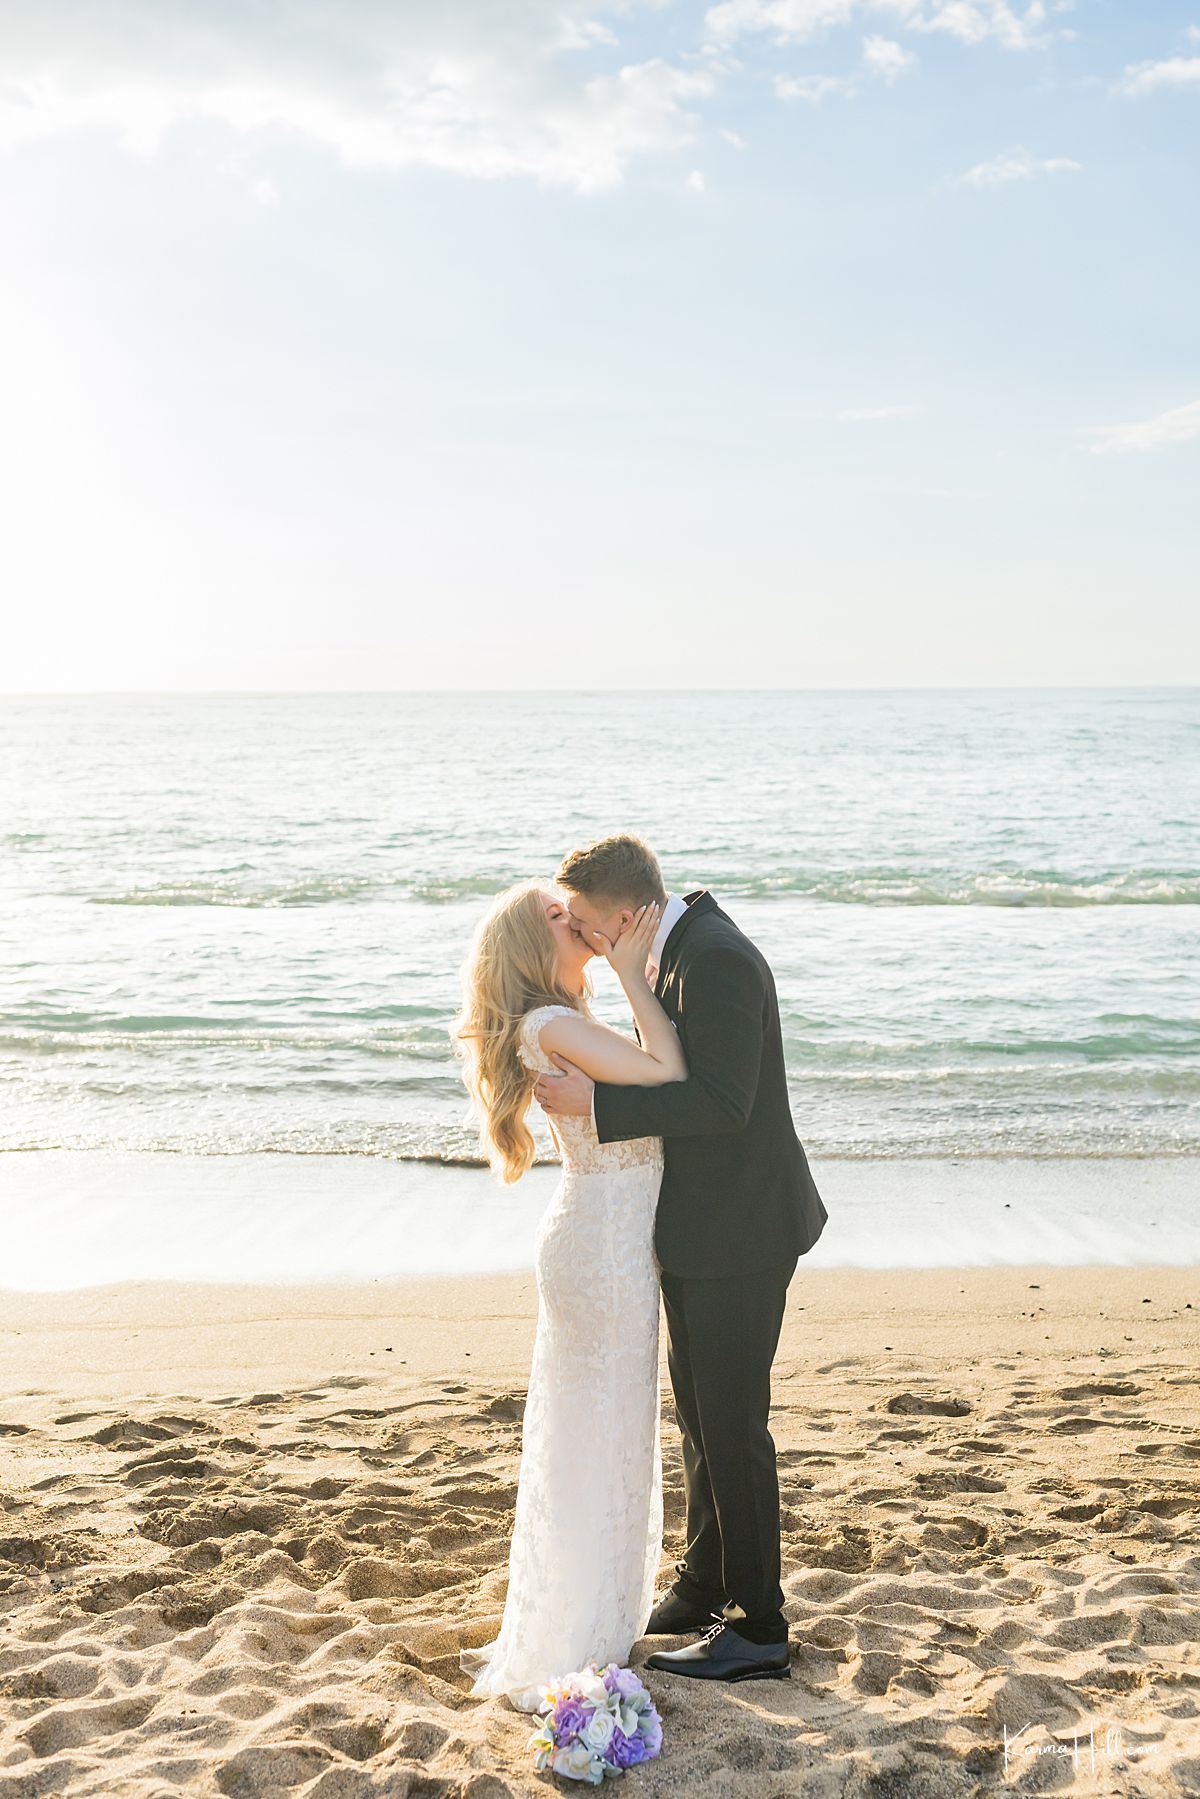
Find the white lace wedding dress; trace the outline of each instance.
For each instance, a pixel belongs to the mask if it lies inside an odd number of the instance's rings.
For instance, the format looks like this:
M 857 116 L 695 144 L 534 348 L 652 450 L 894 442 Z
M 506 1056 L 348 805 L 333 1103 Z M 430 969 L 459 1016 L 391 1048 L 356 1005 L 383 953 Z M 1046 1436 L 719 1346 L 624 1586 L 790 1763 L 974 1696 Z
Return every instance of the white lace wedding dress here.
M 536 1711 L 540 1686 L 587 1664 L 625 1663 L 651 1612 L 662 1540 L 662 1495 L 659 1426 L 659 1267 L 653 1245 L 654 1218 L 663 1166 L 660 1137 L 599 1145 L 590 1116 L 554 1120 L 563 1156 L 562 1179 L 539 1225 L 535 1245 L 538 1315 L 526 1402 L 506 1601 L 499 1636 L 485 1647 L 460 1650 L 460 1666 L 475 1677 L 472 1694 L 504 1694 L 518 1710 Z M 520 1029 L 519 1053 L 528 1068 L 554 1071 L 540 1043 L 541 1025 L 569 1006 L 548 1004 L 526 1014 Z

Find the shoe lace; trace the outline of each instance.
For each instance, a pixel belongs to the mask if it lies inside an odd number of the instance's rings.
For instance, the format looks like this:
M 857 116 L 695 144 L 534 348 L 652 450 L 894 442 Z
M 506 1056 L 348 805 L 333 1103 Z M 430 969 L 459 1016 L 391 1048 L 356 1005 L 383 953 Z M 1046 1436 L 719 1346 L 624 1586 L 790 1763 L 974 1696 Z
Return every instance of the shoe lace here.
M 726 1629 L 725 1620 L 717 1615 L 713 1614 L 716 1621 L 702 1632 L 700 1640 L 706 1643 L 710 1643 Z

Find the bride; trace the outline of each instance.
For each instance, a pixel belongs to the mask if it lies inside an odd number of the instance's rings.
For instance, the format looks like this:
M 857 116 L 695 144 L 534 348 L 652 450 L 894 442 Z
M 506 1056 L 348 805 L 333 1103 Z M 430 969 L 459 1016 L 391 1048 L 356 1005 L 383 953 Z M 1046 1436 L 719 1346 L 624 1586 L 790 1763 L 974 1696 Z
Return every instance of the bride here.
M 460 1666 L 475 1677 L 472 1694 L 504 1694 L 518 1710 L 536 1711 L 541 1686 L 588 1664 L 624 1663 L 650 1617 L 661 1550 L 662 1522 L 658 1368 L 659 1282 L 652 1230 L 663 1166 L 661 1137 L 645 1137 L 600 1146 L 590 1117 L 562 1117 L 555 1122 L 563 1175 L 538 1228 L 535 1245 L 538 1316 L 527 1393 L 506 1600 L 499 1636 L 485 1647 L 460 1651 Z M 550 1052 L 560 1052 L 597 1080 L 644 1087 L 684 1079 L 688 1070 L 674 1027 L 652 992 L 644 971 L 661 915 L 655 903 L 632 913 L 615 941 L 593 934 L 627 995 L 642 1044 L 594 1019 L 588 1008 L 590 949 L 559 895 L 529 881 L 501 893 L 478 928 L 464 972 L 464 1003 L 452 1030 L 481 1122 L 481 1139 L 492 1166 L 505 1182 L 517 1181 L 534 1161 L 535 1146 L 526 1118 L 537 1073 L 555 1071 Z

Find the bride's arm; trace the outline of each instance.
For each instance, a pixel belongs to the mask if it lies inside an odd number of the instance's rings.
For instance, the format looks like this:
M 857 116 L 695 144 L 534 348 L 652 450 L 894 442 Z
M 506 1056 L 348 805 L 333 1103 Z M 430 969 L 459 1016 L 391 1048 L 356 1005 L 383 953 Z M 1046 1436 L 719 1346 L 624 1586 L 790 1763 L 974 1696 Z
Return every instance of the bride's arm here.
M 627 1086 L 656 1086 L 687 1078 L 686 1062 L 673 1025 L 647 986 L 650 1005 L 660 1016 L 660 1028 L 648 1035 L 646 1020 L 636 1014 L 643 1039 L 642 1048 L 620 1032 L 598 1022 L 579 1016 L 557 1015 L 547 1020 L 540 1030 L 540 1044 L 547 1053 L 557 1052 L 583 1070 L 592 1080 Z M 670 1043 L 664 1040 L 663 1032 L 669 1033 Z
M 616 1030 L 587 1018 L 559 1015 L 547 1020 L 540 1033 L 543 1049 L 565 1056 L 594 1080 L 621 1085 L 655 1086 L 688 1078 L 687 1063 L 674 1026 L 646 980 L 645 967 L 659 921 L 658 906 L 644 906 L 628 930 L 613 942 L 595 932 L 628 997 L 641 1040 L 640 1047 Z

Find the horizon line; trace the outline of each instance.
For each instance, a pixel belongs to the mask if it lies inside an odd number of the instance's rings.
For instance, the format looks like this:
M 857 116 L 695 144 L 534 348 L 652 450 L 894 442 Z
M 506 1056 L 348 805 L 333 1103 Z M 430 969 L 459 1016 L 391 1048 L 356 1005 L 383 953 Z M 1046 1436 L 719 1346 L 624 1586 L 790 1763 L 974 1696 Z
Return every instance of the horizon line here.
M 176 687 L 25 689 L 0 689 L 0 699 L 131 698 L 314 698 L 460 696 L 630 694 L 664 695 L 713 694 L 887 693 L 1040 692 L 1185 692 L 1200 689 L 1200 682 L 1085 682 L 1081 683 L 1049 682 L 1041 683 L 973 683 L 899 684 L 746 687 L 720 686 L 623 687 L 617 686 L 528 687 L 504 686 L 369 688 L 188 688 Z

